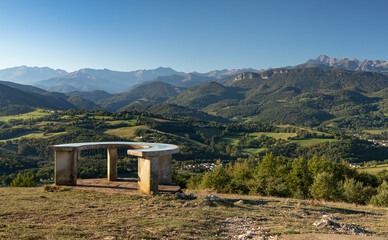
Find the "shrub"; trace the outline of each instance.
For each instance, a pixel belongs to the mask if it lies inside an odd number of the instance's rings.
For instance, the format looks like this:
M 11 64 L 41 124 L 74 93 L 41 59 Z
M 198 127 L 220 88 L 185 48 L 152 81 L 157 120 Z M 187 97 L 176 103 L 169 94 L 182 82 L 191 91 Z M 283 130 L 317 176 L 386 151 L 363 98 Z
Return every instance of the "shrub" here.
M 202 181 L 203 179 L 203 175 L 201 174 L 198 174 L 191 176 L 187 182 L 187 188 L 192 189 L 199 189 Z
M 222 166 L 218 166 L 210 172 L 206 173 L 203 179 L 201 184 L 203 188 L 209 188 L 214 189 L 219 192 L 226 192 L 228 185 L 229 185 L 232 178 L 225 170 Z
M 326 172 L 322 172 L 317 175 L 314 179 L 314 181 L 310 189 L 311 196 L 316 199 L 320 199 L 333 201 L 337 199 L 338 199 L 338 194 L 337 185 L 334 177 L 332 173 Z
M 24 176 L 23 176 L 20 174 L 18 174 L 16 178 L 11 182 L 10 187 L 35 187 L 36 185 L 34 179 L 34 177 L 32 173 L 28 173 Z
M 344 200 L 347 202 L 352 203 L 360 204 L 364 204 L 365 202 L 363 191 L 363 185 L 361 182 L 357 181 L 353 178 L 351 178 L 345 180 L 342 186 Z
M 290 195 L 290 194 L 287 187 L 283 181 L 282 179 L 269 177 L 266 182 L 266 187 L 265 185 L 264 193 L 268 196 L 287 197 L 291 196 Z
M 387 181 L 385 181 L 379 186 L 377 191 L 378 191 L 377 195 L 373 196 L 370 201 L 370 204 L 377 206 L 388 207 L 388 185 Z

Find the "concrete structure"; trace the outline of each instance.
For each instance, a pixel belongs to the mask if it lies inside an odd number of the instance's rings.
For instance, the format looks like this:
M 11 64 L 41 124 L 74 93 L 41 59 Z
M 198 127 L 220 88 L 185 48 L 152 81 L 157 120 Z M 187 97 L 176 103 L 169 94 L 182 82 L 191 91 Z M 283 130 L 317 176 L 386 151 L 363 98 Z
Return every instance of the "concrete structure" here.
M 148 194 L 156 194 L 158 191 L 158 184 L 172 184 L 172 173 L 171 166 L 172 154 L 179 152 L 179 148 L 175 145 L 154 143 L 130 142 L 90 142 L 86 143 L 78 143 L 54 145 L 49 147 L 49 149 L 55 151 L 55 185 L 62 185 L 73 186 L 77 185 L 77 161 L 80 150 L 92 149 L 107 148 L 107 179 L 110 181 L 117 181 L 117 148 L 128 148 L 127 154 L 131 155 L 138 156 L 138 187 L 140 192 Z

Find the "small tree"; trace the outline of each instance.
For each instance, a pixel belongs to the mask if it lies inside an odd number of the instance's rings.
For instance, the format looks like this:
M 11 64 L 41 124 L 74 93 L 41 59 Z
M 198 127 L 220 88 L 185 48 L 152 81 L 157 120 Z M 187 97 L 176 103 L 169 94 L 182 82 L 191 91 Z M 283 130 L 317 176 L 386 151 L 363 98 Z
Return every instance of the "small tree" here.
M 292 167 L 287 179 L 287 184 L 289 188 L 292 193 L 293 197 L 298 198 L 307 198 L 309 195 L 309 188 L 312 184 L 313 180 L 309 171 L 308 166 L 308 162 L 307 160 L 303 158 L 298 158 L 300 159 L 296 159 L 292 164 Z
M 343 196 L 345 201 L 351 203 L 362 204 L 366 203 L 365 202 L 363 191 L 363 185 L 361 182 L 357 181 L 353 178 L 351 178 L 345 180 L 342 187 L 343 187 Z
M 334 178 L 332 173 L 326 172 L 322 172 L 317 175 L 314 179 L 314 181 L 310 189 L 311 196 L 314 198 L 333 201 L 339 198 L 338 196 L 337 185 Z
M 10 187 L 35 187 L 36 185 L 34 179 L 34 177 L 32 173 L 28 173 L 24 176 L 23 176 L 20 174 L 18 174 L 16 178 L 11 182 Z
M 202 186 L 205 188 L 211 188 L 216 190 L 219 192 L 224 192 L 229 184 L 231 180 L 232 177 L 228 174 L 222 166 L 217 166 L 215 169 L 210 172 L 206 173 L 202 181 Z
M 370 204 L 377 206 L 388 207 L 388 185 L 387 181 L 385 181 L 378 187 L 378 191 L 377 195 L 373 196 L 370 201 Z
M 10 187 L 23 187 L 23 180 L 21 174 L 18 174 L 16 178 L 14 179 L 13 180 L 10 184 Z

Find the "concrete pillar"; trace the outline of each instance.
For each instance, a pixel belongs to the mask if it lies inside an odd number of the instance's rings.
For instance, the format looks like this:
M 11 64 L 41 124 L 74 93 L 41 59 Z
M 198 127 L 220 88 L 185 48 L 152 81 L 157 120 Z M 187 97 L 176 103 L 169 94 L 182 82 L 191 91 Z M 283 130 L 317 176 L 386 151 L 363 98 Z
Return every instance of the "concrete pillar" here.
M 117 179 L 117 148 L 108 148 L 107 151 L 107 177 L 108 181 L 116 181 Z
M 139 176 L 138 185 L 139 191 L 143 193 L 151 195 L 159 193 L 158 192 L 158 157 L 139 157 L 138 160 L 138 178 Z
M 75 186 L 77 183 L 77 165 L 78 151 L 55 151 L 55 184 L 58 185 Z
M 172 155 L 170 154 L 168 155 L 162 155 L 158 156 L 159 160 L 158 182 L 160 184 L 172 184 Z

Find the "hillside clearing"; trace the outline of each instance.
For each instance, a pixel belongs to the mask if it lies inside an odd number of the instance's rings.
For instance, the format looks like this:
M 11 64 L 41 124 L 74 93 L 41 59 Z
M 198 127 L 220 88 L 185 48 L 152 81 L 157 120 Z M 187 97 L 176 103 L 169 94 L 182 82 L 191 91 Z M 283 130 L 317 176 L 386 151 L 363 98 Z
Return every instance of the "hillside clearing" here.
M 382 134 L 384 132 L 388 132 L 388 129 L 382 129 L 378 130 L 363 130 L 363 132 L 371 134 Z
M 67 133 L 65 132 L 45 133 L 44 131 L 40 130 L 28 130 L 30 131 L 26 131 L 13 137 L 8 139 L 4 139 L 0 140 L 0 142 L 4 142 L 8 140 L 15 140 L 23 138 L 46 138 L 62 134 Z
M 113 135 L 120 137 L 133 137 L 136 130 L 139 129 L 148 129 L 150 128 L 144 125 L 140 125 L 138 126 L 128 127 L 124 127 L 112 129 L 109 129 L 103 132 L 105 133 Z
M 266 132 L 258 132 L 254 133 L 250 133 L 249 135 L 255 137 L 261 137 L 259 136 L 263 135 L 277 139 L 289 140 L 288 139 L 288 138 L 297 136 L 297 134 L 295 133 L 284 133 Z
M 43 117 L 48 115 L 51 114 L 47 112 L 42 109 L 36 109 L 36 110 L 31 112 L 22 114 L 6 116 L 0 116 L 0 121 L 5 122 L 6 122 L 12 119 L 33 119 Z
M 299 145 L 304 147 L 307 146 L 315 145 L 320 143 L 327 142 L 334 142 L 339 141 L 335 139 L 319 138 L 305 138 L 307 139 L 295 140 L 291 140 L 290 143 L 295 143 Z
M 365 171 L 371 174 L 378 174 L 376 173 L 386 170 L 384 171 L 388 171 L 388 164 L 381 164 L 383 165 L 378 165 L 375 167 L 360 168 L 359 171 Z

